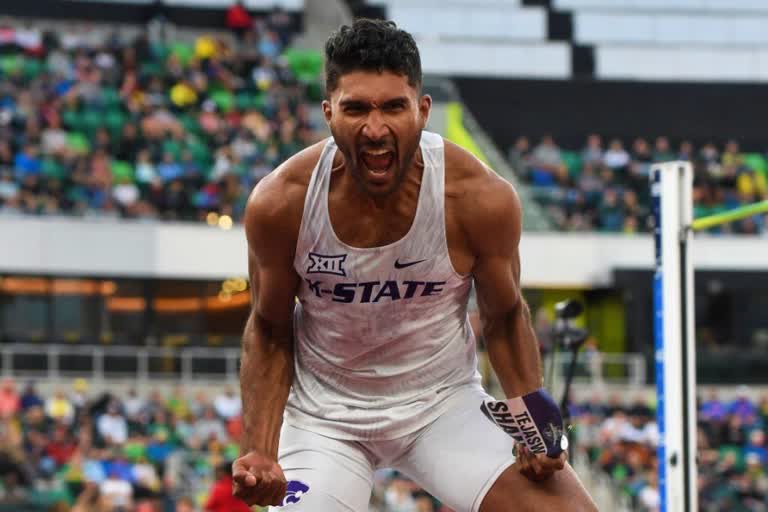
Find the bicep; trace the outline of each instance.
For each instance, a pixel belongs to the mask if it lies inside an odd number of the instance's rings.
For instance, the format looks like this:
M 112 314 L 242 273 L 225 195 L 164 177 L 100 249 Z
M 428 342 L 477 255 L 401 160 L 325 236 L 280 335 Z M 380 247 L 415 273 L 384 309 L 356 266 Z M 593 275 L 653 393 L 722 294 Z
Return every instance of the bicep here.
M 293 266 L 296 240 L 291 226 L 291 222 L 280 209 L 275 209 L 269 201 L 270 197 L 255 196 L 249 204 L 246 210 L 245 228 L 248 245 L 248 261 L 251 286 L 252 316 L 276 326 L 290 326 L 295 300 L 299 282 L 299 277 Z
M 477 258 L 473 275 L 475 283 L 479 308 L 483 317 L 496 316 L 514 310 L 519 304 L 521 300 L 521 293 L 519 283 L 519 258 L 517 254 L 517 247 L 508 255 L 481 256 Z
M 521 232 L 521 223 L 519 205 L 516 195 L 505 197 L 506 200 L 497 204 L 497 209 L 491 211 L 473 227 L 476 232 L 472 238 L 475 255 L 475 263 L 473 271 L 479 306 L 484 316 L 502 314 L 515 309 L 521 301 L 520 280 L 520 265 L 519 244 Z
M 248 252 L 249 266 L 249 272 L 251 284 L 252 313 L 274 324 L 281 325 L 290 324 L 299 282 L 299 277 L 292 265 L 293 261 L 292 255 L 281 254 L 279 250 L 271 254 L 264 254 L 270 251 L 265 248 L 255 248 L 249 246 Z

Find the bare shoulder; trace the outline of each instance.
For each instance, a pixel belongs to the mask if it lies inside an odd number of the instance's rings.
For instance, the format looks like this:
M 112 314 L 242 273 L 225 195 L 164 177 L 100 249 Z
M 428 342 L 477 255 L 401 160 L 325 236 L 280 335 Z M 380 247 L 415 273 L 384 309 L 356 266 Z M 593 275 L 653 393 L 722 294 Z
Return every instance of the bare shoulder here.
M 265 242 L 265 237 L 272 243 L 284 239 L 288 246 L 295 246 L 301 222 L 305 198 L 312 172 L 318 161 L 325 141 L 321 141 L 305 149 L 288 159 L 276 169 L 260 181 L 252 191 L 246 205 L 244 224 L 249 242 Z
M 457 219 L 468 242 L 475 253 L 497 250 L 519 242 L 522 212 L 519 198 L 513 186 L 469 152 L 457 145 L 445 140 L 446 191 L 446 201 L 453 204 Z

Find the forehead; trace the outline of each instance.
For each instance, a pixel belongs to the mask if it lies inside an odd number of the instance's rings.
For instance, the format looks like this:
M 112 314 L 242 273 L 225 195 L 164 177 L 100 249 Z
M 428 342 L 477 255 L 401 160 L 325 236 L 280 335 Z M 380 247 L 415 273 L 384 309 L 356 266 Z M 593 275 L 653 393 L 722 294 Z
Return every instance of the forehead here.
M 337 89 L 331 94 L 339 101 L 352 99 L 357 100 L 376 102 L 384 102 L 393 98 L 405 96 L 417 96 L 417 88 L 409 84 L 407 76 L 387 71 L 380 72 L 360 70 L 343 74 L 339 79 Z

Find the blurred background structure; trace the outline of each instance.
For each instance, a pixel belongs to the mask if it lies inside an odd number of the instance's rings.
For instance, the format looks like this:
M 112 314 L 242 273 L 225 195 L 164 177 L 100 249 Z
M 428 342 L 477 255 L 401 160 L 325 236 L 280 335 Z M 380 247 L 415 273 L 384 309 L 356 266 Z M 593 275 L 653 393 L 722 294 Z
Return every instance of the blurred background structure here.
M 3 0 L 0 10 L 0 386 L 0 511 L 179 512 L 239 510 L 228 499 L 231 483 L 222 467 L 237 455 L 241 424 L 237 378 L 240 335 L 249 307 L 245 243 L 240 222 L 250 188 L 294 152 L 328 135 L 318 106 L 324 95 L 321 44 L 332 30 L 358 16 L 390 18 L 414 34 L 421 49 L 426 91 L 436 100 L 428 128 L 469 149 L 517 187 L 524 203 L 523 280 L 547 365 L 561 376 L 568 360 L 551 361 L 553 305 L 568 296 L 586 305 L 578 322 L 592 333 L 581 352 L 573 394 L 573 461 L 603 510 L 658 511 L 652 296 L 653 255 L 648 174 L 651 163 L 681 158 L 694 164 L 694 210 L 698 217 L 768 198 L 768 102 L 763 101 L 768 64 L 768 4 L 762 0 L 252 0 Z M 707 511 L 768 511 L 768 387 L 768 227 L 762 214 L 695 236 L 696 330 L 700 403 L 698 421 L 700 509 Z M 379 472 L 370 509 L 379 512 L 445 512 L 447 508 L 400 474 Z M 498 391 L 479 339 L 481 362 L 488 387 Z

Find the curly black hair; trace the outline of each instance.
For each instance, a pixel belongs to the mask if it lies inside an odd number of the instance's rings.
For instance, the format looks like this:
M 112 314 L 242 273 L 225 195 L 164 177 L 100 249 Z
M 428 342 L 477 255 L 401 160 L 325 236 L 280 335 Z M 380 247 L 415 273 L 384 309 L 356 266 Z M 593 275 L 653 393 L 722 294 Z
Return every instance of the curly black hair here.
M 355 20 L 351 26 L 344 25 L 330 36 L 325 45 L 326 92 L 330 93 L 336 89 L 340 76 L 346 73 L 361 70 L 382 72 L 387 71 L 406 76 L 410 85 L 420 89 L 422 82 L 421 62 L 418 48 L 411 34 L 399 28 L 391 21 L 361 18 Z

